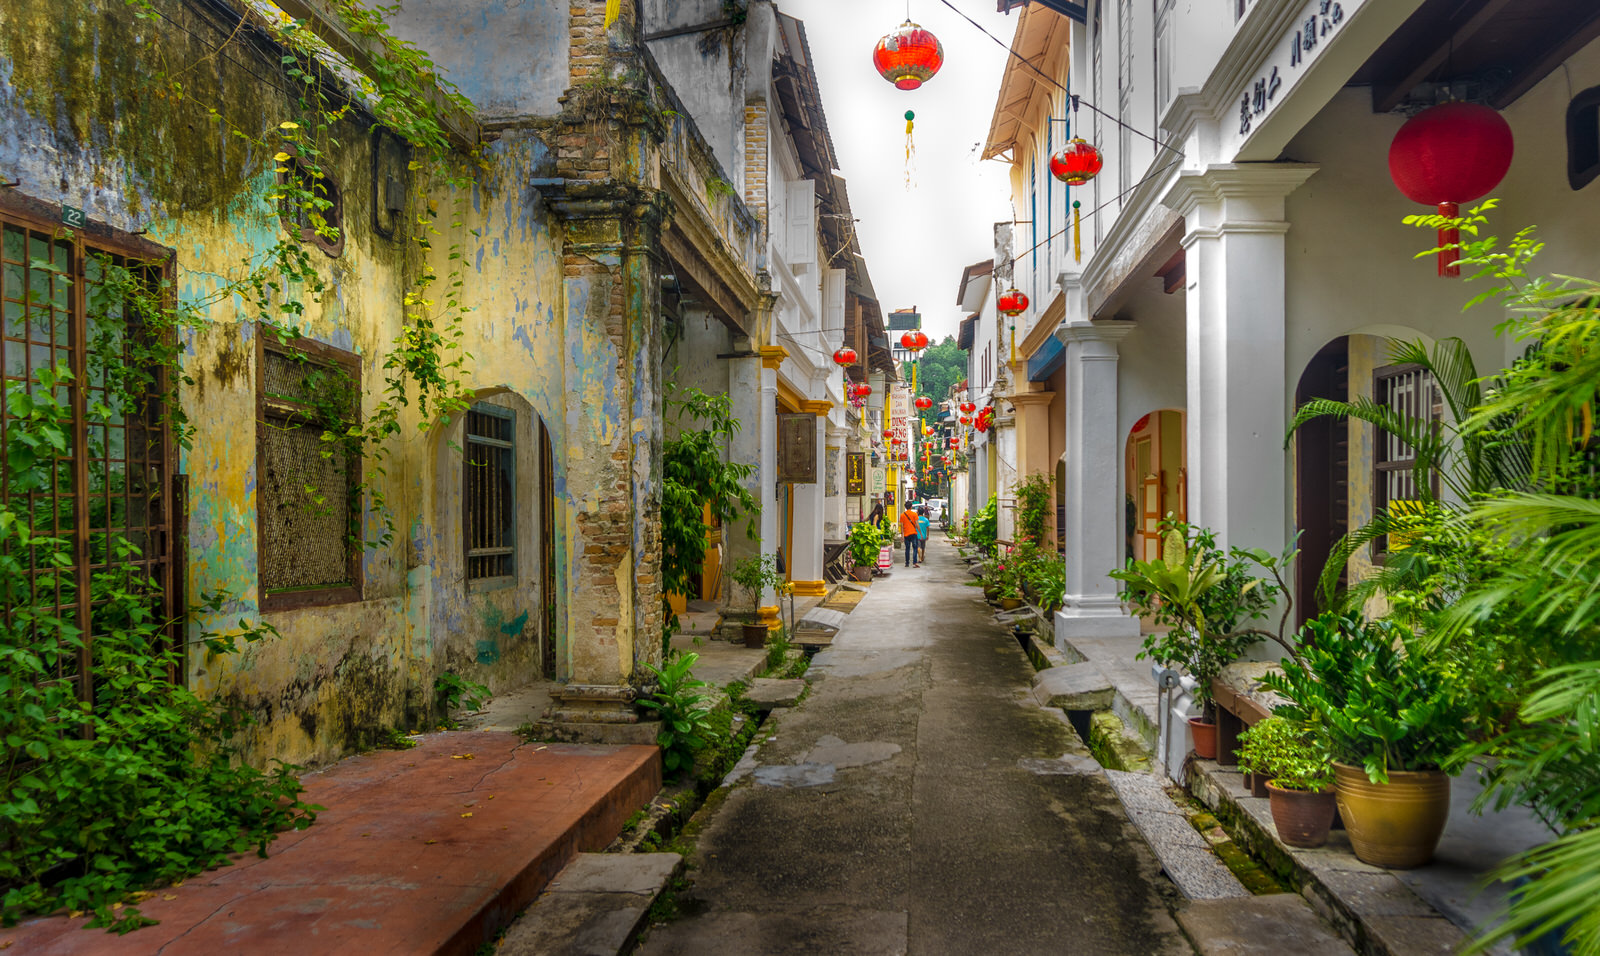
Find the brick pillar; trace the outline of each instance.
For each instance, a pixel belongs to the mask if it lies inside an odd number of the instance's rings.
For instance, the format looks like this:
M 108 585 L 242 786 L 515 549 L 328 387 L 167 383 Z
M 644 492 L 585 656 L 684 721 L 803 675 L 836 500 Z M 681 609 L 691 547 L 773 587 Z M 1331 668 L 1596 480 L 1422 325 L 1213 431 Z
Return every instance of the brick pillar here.
M 603 30 L 605 0 L 571 0 L 570 88 L 563 98 L 564 110 L 551 132 L 556 148 L 556 176 L 536 181 L 562 231 L 564 349 L 568 363 L 565 418 L 567 458 L 558 484 L 566 517 L 566 635 L 558 659 L 558 676 L 565 679 L 551 717 L 558 724 L 617 725 L 639 721 L 631 702 L 647 675 L 641 665 L 660 662 L 664 607 L 660 581 L 659 464 L 661 437 L 661 341 L 659 331 L 660 234 L 667 206 L 664 194 L 652 186 L 659 159 L 662 129 L 643 88 L 636 45 L 637 0 L 624 0 L 618 20 Z

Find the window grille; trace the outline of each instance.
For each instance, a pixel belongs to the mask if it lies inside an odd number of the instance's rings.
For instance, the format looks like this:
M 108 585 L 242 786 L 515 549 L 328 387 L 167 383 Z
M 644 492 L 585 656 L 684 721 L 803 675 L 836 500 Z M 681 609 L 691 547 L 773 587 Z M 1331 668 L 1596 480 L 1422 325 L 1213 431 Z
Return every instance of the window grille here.
M 24 197 L 0 197 L 0 443 L 8 447 L 23 425 L 14 415 L 10 396 L 55 399 L 66 435 L 65 446 L 37 467 L 0 456 L 0 499 L 39 535 L 65 540 L 70 564 L 56 568 L 49 560 L 61 547 L 0 548 L 0 560 L 17 562 L 21 575 L 0 603 L 0 614 L 11 620 L 22 606 L 62 619 L 86 633 L 74 649 L 61 645 L 59 629 L 39 624 L 32 640 L 55 678 L 75 681 L 81 700 L 92 701 L 91 658 L 95 634 L 110 623 L 99 621 L 100 589 L 85 586 L 89 579 L 115 575 L 121 587 L 147 591 L 158 620 L 172 621 L 182 603 L 174 567 L 176 529 L 180 520 L 174 487 L 175 448 L 165 418 L 166 368 L 150 356 L 148 324 L 129 298 L 159 291 L 167 252 L 137 241 L 111 238 L 103 227 L 67 234 Z M 45 383 L 57 372 L 66 374 L 47 391 Z
M 259 367 L 257 454 L 258 546 L 262 608 L 271 609 L 341 603 L 360 599 L 360 511 L 357 500 L 360 481 L 360 456 L 334 436 L 359 423 L 360 371 L 356 356 L 307 339 L 284 343 L 265 327 L 257 333 L 262 343 Z
M 1392 516 L 1402 517 L 1417 508 L 1425 495 L 1419 491 L 1416 471 L 1417 461 L 1415 449 L 1401 438 L 1382 429 L 1376 429 L 1374 509 L 1387 509 Z M 1438 422 L 1442 414 L 1442 398 L 1432 376 L 1421 365 L 1407 364 L 1382 367 L 1374 373 L 1374 393 L 1376 402 L 1391 409 L 1398 417 Z M 1374 554 L 1380 555 L 1405 546 L 1405 537 L 1396 534 L 1377 539 Z M 1425 497 L 1437 497 L 1437 476 L 1432 476 Z
M 467 412 L 463 481 L 465 554 L 468 581 L 511 576 L 515 573 L 515 411 L 479 402 Z

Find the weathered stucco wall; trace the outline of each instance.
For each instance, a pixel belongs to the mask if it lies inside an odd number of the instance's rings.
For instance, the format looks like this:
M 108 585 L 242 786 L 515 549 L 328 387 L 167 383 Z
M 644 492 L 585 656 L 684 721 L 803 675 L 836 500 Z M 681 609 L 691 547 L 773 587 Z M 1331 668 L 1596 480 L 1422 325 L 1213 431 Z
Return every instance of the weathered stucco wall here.
M 135 20 L 123 0 L 84 0 L 65 18 L 58 3 L 10 0 L 0 9 L 0 172 L 31 198 L 85 207 L 89 217 L 134 232 L 175 250 L 178 295 L 199 304 L 280 238 L 283 226 L 262 200 L 273 179 L 273 132 L 293 111 L 276 49 L 247 27 L 218 55 L 209 55 L 237 25 L 203 0 L 158 0 L 163 19 Z M 459 451 L 444 428 L 422 433 L 414 406 L 407 410 L 379 485 L 396 520 L 395 540 L 362 555 L 362 601 L 260 615 L 281 633 L 232 657 L 215 657 L 193 644 L 188 679 L 200 692 L 242 703 L 261 721 L 249 738 L 253 757 L 316 762 L 369 742 L 384 729 L 418 727 L 430 714 L 433 680 L 445 668 L 500 689 L 535 676 L 538 641 L 546 638 L 547 605 L 563 588 L 544 594 L 532 562 L 521 564 L 515 587 L 473 594 L 462 581 L 459 536 Z M 437 209 L 440 235 L 432 236 L 431 266 L 449 283 L 458 250 L 463 296 L 473 310 L 463 323 L 467 386 L 529 413 L 523 435 L 536 436 L 532 415 L 550 426 L 554 454 L 556 562 L 563 565 L 569 497 L 565 480 L 568 367 L 591 364 L 591 348 L 565 339 L 559 252 L 542 207 L 524 185 L 551 163 L 547 149 L 532 134 L 501 139 L 470 194 L 419 185 Z M 187 586 L 190 599 L 224 589 L 233 599 L 213 627 L 258 616 L 256 428 L 257 328 L 244 302 L 237 297 L 208 305 L 206 326 L 186 338 L 184 405 L 196 431 L 180 467 L 189 478 Z M 337 258 L 310 251 L 329 291 L 294 325 L 305 336 L 359 355 L 366 415 L 379 400 L 385 358 L 405 319 L 404 296 L 422 265 L 411 217 L 392 240 L 374 229 L 372 134 L 358 112 L 331 131 L 340 145 L 326 157 L 344 197 L 345 247 Z M 580 383 L 579 401 L 604 402 L 617 369 Z M 182 70 L 185 97 L 178 99 L 160 76 Z M 519 480 L 519 500 L 534 501 L 537 483 Z M 366 514 L 367 538 L 380 530 L 379 515 Z M 546 531 L 529 521 L 522 542 Z
M 401 0 L 389 20 L 393 33 L 424 48 L 488 121 L 554 114 L 560 110 L 559 98 L 568 87 L 569 16 L 568 3 L 539 0 Z

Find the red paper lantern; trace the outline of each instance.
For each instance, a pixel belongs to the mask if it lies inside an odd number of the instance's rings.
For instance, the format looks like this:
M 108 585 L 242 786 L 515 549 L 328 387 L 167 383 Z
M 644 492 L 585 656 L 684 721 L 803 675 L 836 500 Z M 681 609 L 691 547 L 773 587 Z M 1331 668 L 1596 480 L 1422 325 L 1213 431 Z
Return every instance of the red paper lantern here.
M 965 415 L 959 417 L 959 422 L 963 425 L 969 425 L 973 422 L 971 416 Z
M 999 311 L 1009 316 L 1015 316 L 1028 309 L 1029 299 L 1025 294 L 1015 288 L 1011 288 L 1001 294 L 997 300 L 997 307 Z
M 949 448 L 954 449 L 958 448 L 960 443 L 960 439 L 953 437 L 947 440 L 947 444 Z
M 915 330 L 905 332 L 902 336 L 900 341 L 903 348 L 913 351 L 918 351 L 928 346 L 929 340 L 925 333 Z
M 864 398 L 868 396 L 872 393 L 872 389 L 871 385 L 865 382 L 855 384 L 853 388 L 854 395 L 858 398 Z
M 1458 217 L 1460 203 L 1479 199 L 1498 186 L 1508 171 L 1514 152 L 1513 134 L 1507 121 L 1495 110 L 1479 104 L 1450 102 L 1425 110 L 1405 122 L 1391 143 L 1388 159 L 1391 176 L 1400 191 L 1415 202 L 1437 206 L 1440 216 Z M 1459 276 L 1457 249 L 1445 249 L 1438 254 L 1438 275 L 1452 277 Z M 1439 230 L 1440 247 L 1460 241 L 1455 230 Z
M 944 56 L 941 42 L 933 34 L 908 19 L 893 31 L 880 38 L 873 53 L 874 66 L 883 77 L 902 90 L 915 90 L 934 76 L 942 65 Z
M 833 361 L 841 367 L 853 365 L 857 362 L 858 356 L 854 349 L 847 347 L 842 347 L 833 354 Z
M 918 396 L 914 403 L 917 410 L 929 410 L 933 405 L 933 400 L 928 396 Z
M 893 435 L 893 429 L 884 429 L 882 434 L 885 439 L 890 439 Z
M 931 435 L 933 431 L 932 426 L 928 425 L 923 425 L 922 429 L 922 433 L 924 436 Z
M 1083 139 L 1075 137 L 1049 158 L 1049 166 L 1051 175 L 1070 186 L 1082 186 L 1091 181 L 1103 168 L 1103 156 L 1097 148 Z
M 976 410 L 976 404 L 970 401 L 960 403 L 959 410 L 963 413 L 969 415 Z M 963 423 L 965 423 L 965 419 L 963 419 Z

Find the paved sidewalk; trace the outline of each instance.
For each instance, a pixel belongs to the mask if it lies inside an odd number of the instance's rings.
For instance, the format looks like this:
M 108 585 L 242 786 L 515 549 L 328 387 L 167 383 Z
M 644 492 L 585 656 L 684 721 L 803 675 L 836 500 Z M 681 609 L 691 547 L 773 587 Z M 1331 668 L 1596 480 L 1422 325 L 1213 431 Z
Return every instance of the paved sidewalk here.
M 703 829 L 693 860 L 686 909 L 701 913 L 651 929 L 640 951 L 647 956 L 830 953 L 996 954 L 1069 953 L 1078 956 L 1165 956 L 1192 952 L 1168 912 L 1175 896 L 1105 780 L 1062 719 L 1035 704 L 1029 692 L 1032 668 L 1013 637 L 996 621 L 943 537 L 930 541 L 928 564 L 878 579 L 812 668 L 813 692 L 797 709 L 774 712 L 776 731 Z
M 0 932 L 0 947 L 8 954 L 161 954 L 165 956 L 367 954 L 472 954 L 529 903 L 580 850 L 602 850 L 616 835 L 629 815 L 650 800 L 662 783 L 658 748 L 525 743 L 510 733 L 460 732 L 427 735 L 416 749 L 363 754 L 305 778 L 307 801 L 327 807 L 310 829 L 284 834 L 270 846 L 268 859 L 243 854 L 234 865 L 202 874 L 139 905 L 142 913 L 161 922 L 123 937 L 81 928 L 86 919 L 39 918 Z

